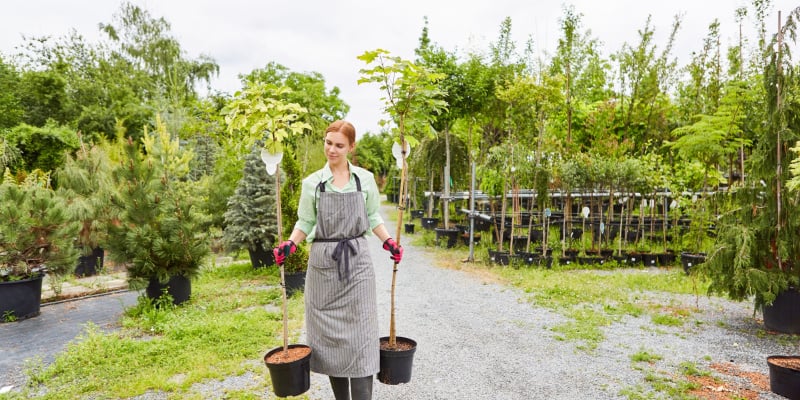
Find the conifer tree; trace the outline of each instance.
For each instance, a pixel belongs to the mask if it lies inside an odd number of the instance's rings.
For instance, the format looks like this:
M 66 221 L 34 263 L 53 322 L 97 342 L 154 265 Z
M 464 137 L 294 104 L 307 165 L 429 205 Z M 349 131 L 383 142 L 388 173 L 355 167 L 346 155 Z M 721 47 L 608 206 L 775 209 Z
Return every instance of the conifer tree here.
M 205 258 L 210 252 L 207 235 L 202 227 L 206 217 L 199 213 L 193 184 L 185 180 L 192 154 L 180 148 L 178 140 L 172 139 L 161 121 L 157 119 L 157 130 L 151 136 L 146 129 L 143 137 L 144 153 L 130 137 L 124 147 L 124 157 L 112 171 L 112 180 L 116 189 L 111 198 L 111 203 L 118 213 L 118 219 L 109 225 L 107 247 L 114 262 L 128 263 L 128 281 L 131 288 L 140 290 L 156 279 L 163 285 L 173 277 L 180 276 L 190 279 L 197 275 Z
M 251 251 L 268 250 L 274 246 L 277 234 L 276 196 L 275 191 L 275 178 L 267 173 L 264 162 L 260 159 L 260 150 L 264 145 L 257 142 L 246 157 L 242 178 L 238 182 L 234 195 L 228 201 L 228 208 L 224 215 L 225 224 L 224 239 L 229 250 L 247 249 Z

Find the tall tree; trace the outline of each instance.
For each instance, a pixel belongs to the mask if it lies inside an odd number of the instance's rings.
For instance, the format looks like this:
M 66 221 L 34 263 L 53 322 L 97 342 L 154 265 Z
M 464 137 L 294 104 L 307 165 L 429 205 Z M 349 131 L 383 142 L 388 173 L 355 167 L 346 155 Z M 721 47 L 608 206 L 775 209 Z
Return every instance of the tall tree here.
M 15 126 L 21 122 L 24 112 L 18 94 L 18 88 L 20 79 L 19 74 L 14 65 L 5 62 L 0 53 L 0 132 L 8 128 Z
M 666 116 L 669 106 L 668 89 L 674 79 L 675 61 L 669 58 L 676 34 L 682 20 L 676 15 L 664 50 L 659 55 L 657 46 L 653 41 L 655 31 L 651 24 L 651 16 L 648 16 L 645 26 L 639 33 L 639 42 L 635 46 L 625 43 L 620 51 L 611 57 L 618 62 L 619 74 L 620 98 L 622 118 L 622 134 L 633 139 L 634 147 L 640 154 L 650 150 L 647 145 L 658 146 L 661 139 L 669 133 Z

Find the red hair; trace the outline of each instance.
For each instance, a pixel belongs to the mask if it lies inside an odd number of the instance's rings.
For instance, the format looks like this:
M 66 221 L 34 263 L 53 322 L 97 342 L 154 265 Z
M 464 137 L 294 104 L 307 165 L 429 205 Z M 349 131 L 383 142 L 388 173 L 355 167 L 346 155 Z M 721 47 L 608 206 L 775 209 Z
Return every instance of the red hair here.
M 326 134 L 330 132 L 338 132 L 344 134 L 347 138 L 350 145 L 354 144 L 356 140 L 356 131 L 354 126 L 350 122 L 342 120 L 338 120 L 333 122 L 326 128 L 325 133 Z

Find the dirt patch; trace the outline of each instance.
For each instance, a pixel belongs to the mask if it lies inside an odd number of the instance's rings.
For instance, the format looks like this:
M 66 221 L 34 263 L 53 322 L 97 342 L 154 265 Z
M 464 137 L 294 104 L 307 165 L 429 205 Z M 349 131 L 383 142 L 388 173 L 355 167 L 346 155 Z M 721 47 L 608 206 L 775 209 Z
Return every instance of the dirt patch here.
M 700 399 L 718 400 L 737 399 L 757 400 L 761 392 L 770 392 L 769 381 L 768 376 L 762 373 L 745 371 L 739 368 L 736 364 L 730 363 L 711 363 L 710 368 L 715 371 L 717 376 L 691 376 L 687 377 L 688 380 L 698 385 L 698 388 L 690 391 L 690 394 Z

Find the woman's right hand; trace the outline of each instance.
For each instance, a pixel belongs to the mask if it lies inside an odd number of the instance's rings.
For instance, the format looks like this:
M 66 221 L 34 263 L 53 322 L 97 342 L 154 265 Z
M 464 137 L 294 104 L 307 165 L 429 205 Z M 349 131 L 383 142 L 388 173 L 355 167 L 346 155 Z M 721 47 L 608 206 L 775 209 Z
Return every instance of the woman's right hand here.
M 297 249 L 296 244 L 291 240 L 286 240 L 277 247 L 273 249 L 273 253 L 275 261 L 277 265 L 281 265 L 284 263 L 286 256 L 295 253 Z

